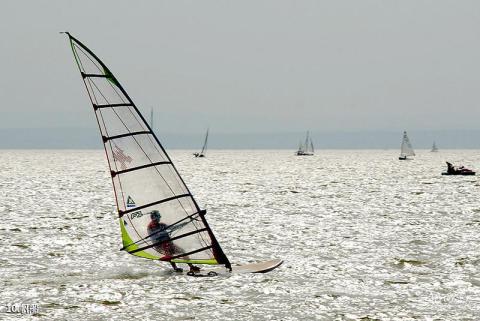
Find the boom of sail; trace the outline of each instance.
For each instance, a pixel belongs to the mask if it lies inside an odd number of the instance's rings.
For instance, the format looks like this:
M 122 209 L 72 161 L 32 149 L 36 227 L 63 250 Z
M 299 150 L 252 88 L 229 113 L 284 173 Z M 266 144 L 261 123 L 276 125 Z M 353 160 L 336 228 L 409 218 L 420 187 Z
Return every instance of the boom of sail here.
M 401 160 L 406 160 L 408 156 L 415 156 L 415 154 L 413 148 L 407 135 L 407 133 L 408 132 L 404 131 L 401 146 L 401 152 L 399 158 Z
M 207 129 L 204 142 L 202 148 L 200 152 L 197 152 L 193 154 L 196 157 L 205 157 L 206 152 L 207 148 L 208 138 L 209 133 L 209 129 Z
M 297 156 L 310 156 L 314 155 L 314 149 L 313 142 L 310 137 L 309 135 L 309 131 L 307 131 L 305 141 L 304 143 L 300 142 L 299 147 L 296 153 Z
M 123 246 L 122 250 L 140 257 L 178 263 L 213 264 L 222 264 L 230 269 L 230 264 L 216 239 L 205 218 L 205 211 L 201 209 L 185 184 L 164 148 L 141 113 L 117 79 L 105 64 L 89 49 L 70 34 L 66 33 L 69 37 L 71 48 L 83 80 L 97 120 L 109 165 L 115 195 Z M 160 231 L 152 229 L 154 219 L 163 227 Z

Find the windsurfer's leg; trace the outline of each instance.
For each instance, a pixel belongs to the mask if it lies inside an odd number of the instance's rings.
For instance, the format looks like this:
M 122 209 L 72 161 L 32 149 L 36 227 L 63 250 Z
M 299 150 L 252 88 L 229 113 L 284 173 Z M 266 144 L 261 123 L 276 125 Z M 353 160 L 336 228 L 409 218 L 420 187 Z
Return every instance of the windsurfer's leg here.
M 175 272 L 183 272 L 183 269 L 178 267 L 176 264 L 176 263 L 170 261 L 170 263 Z
M 188 263 L 188 265 L 190 269 L 191 272 L 199 272 L 200 270 L 200 268 L 199 267 L 194 265 L 190 263 Z
M 169 257 L 173 256 L 174 255 L 173 246 L 174 246 L 172 243 L 168 242 L 164 243 L 163 243 L 161 247 L 156 247 L 155 249 L 160 252 L 164 254 Z M 183 269 L 178 267 L 175 262 L 169 261 L 172 267 L 175 272 L 183 272 Z
M 185 251 L 180 247 L 179 246 L 172 243 L 171 242 L 172 248 L 172 252 L 177 253 L 184 253 Z M 200 270 L 200 268 L 190 263 L 187 263 L 191 272 L 199 272 Z M 190 259 L 189 256 L 184 256 L 183 259 L 188 260 Z

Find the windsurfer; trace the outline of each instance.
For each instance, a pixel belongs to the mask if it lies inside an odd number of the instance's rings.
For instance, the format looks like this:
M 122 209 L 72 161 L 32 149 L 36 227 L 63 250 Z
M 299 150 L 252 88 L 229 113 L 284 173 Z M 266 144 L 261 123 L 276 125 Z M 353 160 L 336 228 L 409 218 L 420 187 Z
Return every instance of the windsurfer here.
M 168 229 L 168 225 L 164 223 L 160 222 L 161 215 L 158 210 L 154 210 L 150 212 L 151 221 L 149 223 L 147 228 L 147 232 L 150 238 L 154 244 L 159 243 L 154 248 L 161 253 L 165 254 L 165 256 L 172 256 L 176 254 L 186 253 L 182 248 L 174 244 L 170 239 L 170 235 Z M 175 271 L 182 272 L 183 270 L 177 266 L 175 262 L 169 261 Z M 189 263 L 188 263 L 191 272 L 197 272 L 201 269 Z

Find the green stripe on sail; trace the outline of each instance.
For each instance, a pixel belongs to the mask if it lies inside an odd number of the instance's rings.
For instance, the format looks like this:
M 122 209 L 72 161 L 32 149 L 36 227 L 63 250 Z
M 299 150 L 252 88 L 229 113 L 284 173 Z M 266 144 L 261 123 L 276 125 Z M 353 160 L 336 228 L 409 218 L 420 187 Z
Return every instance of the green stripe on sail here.
M 109 69 L 104 66 L 103 69 L 104 69 L 104 73 L 106 76 L 108 81 L 109 81 L 113 84 L 118 87 L 119 85 L 118 81 L 116 79 L 110 71 Z
M 124 248 L 128 248 L 129 252 L 133 250 L 138 249 L 138 245 L 134 243 L 125 228 L 123 219 L 120 219 L 120 225 L 121 229 L 122 241 Z M 158 260 L 160 257 L 152 255 L 144 251 L 138 251 L 140 252 L 130 253 L 133 255 L 145 258 L 151 259 Z
M 206 264 L 215 265 L 219 264 L 216 259 L 207 259 L 203 260 L 199 259 L 188 260 L 182 259 L 174 259 L 170 261 L 176 263 L 182 263 L 201 264 Z
M 82 71 L 81 65 L 78 55 L 77 57 L 77 53 L 74 47 L 73 41 L 72 38 L 69 37 L 70 44 L 74 57 L 75 60 L 78 67 L 80 71 L 81 73 Z

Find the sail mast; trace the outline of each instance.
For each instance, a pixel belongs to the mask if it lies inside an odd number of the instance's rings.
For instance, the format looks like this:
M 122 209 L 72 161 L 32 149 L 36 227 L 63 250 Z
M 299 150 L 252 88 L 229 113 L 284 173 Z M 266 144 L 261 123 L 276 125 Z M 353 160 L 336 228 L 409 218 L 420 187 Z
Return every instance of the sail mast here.
M 153 120 L 153 115 L 154 113 L 153 108 L 152 106 L 150 113 L 150 127 L 153 131 L 154 126 L 153 125 L 154 121 Z
M 208 139 L 209 132 L 209 128 L 207 128 L 207 130 L 203 146 L 201 152 L 201 154 L 205 155 L 203 154 L 206 152 Z
M 162 210 L 168 213 L 177 208 L 184 211 L 187 216 L 181 220 L 191 220 L 190 232 L 175 237 L 176 241 L 187 240 L 194 236 L 200 239 L 202 247 L 171 257 L 161 257 L 160 260 L 173 261 L 196 254 L 201 254 L 211 248 L 217 264 L 223 264 L 230 269 L 230 263 L 215 237 L 204 216 L 205 212 L 199 206 L 162 145 L 152 130 L 153 123 L 149 124 L 145 119 L 119 82 L 101 60 L 87 47 L 69 33 L 65 32 L 68 36 L 76 62 L 93 106 L 103 141 L 113 183 L 124 243 L 132 242 L 125 245 L 136 247 L 130 253 L 148 258 L 156 258 L 152 251 L 162 244 L 152 244 L 148 239 L 149 235 L 133 243 L 125 229 L 130 229 L 140 236 L 145 233 L 145 226 L 131 226 L 139 216 L 146 216 L 141 210 L 170 205 Z M 123 183 L 133 184 L 133 190 L 139 192 L 138 184 L 134 181 L 130 182 L 127 175 L 123 181 L 119 177 L 147 169 L 157 173 L 164 183 L 166 188 L 163 194 L 169 194 L 174 196 L 161 199 L 154 199 L 155 193 L 147 196 L 137 195 L 138 198 L 144 197 L 147 201 L 142 205 L 137 206 L 129 194 L 125 195 Z M 136 148 L 130 152 L 137 157 L 130 157 L 118 145 L 129 139 L 127 146 Z M 212 264 L 209 260 L 203 259 L 186 259 L 182 261 L 188 262 Z M 138 162 L 142 160 L 147 162 L 137 166 L 129 167 L 130 163 Z M 207 243 L 202 233 L 207 233 L 210 238 L 211 246 Z M 184 207 L 192 204 L 195 211 L 191 213 Z M 157 161 L 151 160 L 154 152 L 158 153 Z M 154 191 L 157 186 L 153 185 L 144 189 Z M 116 127 L 109 128 L 109 122 L 115 121 Z M 140 241 L 147 245 L 141 248 L 136 245 Z M 148 154 L 145 150 L 145 146 L 151 149 Z M 119 197 L 123 198 L 120 204 Z M 198 219 L 202 222 L 199 226 Z M 147 182 L 149 177 L 144 178 Z M 127 219 L 130 225 L 127 226 Z
M 307 131 L 305 142 L 304 146 L 305 148 L 305 152 L 308 152 L 309 143 L 308 145 L 309 139 L 309 131 Z

